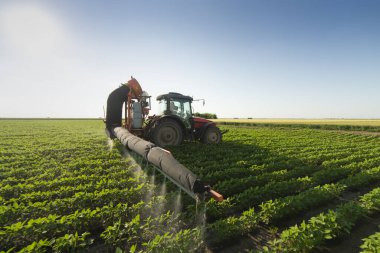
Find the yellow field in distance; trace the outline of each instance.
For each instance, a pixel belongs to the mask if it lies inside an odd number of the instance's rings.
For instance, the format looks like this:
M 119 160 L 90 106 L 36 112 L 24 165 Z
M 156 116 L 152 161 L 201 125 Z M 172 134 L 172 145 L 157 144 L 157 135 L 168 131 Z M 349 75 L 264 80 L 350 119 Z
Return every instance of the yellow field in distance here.
M 224 118 L 218 119 L 213 119 L 213 121 L 218 122 L 225 122 L 248 123 L 266 123 L 271 124 L 269 123 L 278 124 L 304 124 L 327 125 L 342 125 L 365 126 L 380 126 L 380 119 L 262 119 L 258 118 L 248 119 Z

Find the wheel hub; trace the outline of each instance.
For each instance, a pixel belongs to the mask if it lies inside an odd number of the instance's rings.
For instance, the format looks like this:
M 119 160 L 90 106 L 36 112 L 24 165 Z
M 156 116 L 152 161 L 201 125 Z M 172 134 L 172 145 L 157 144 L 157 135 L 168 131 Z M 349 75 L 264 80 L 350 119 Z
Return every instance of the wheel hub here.
M 211 132 L 208 136 L 208 138 L 210 142 L 214 142 L 218 139 L 218 135 L 214 132 L 212 134 Z
M 165 145 L 170 145 L 176 142 L 176 140 L 178 137 L 175 130 L 174 129 L 169 127 L 164 127 L 166 128 L 163 128 L 160 135 L 159 134 L 161 142 L 167 144 Z

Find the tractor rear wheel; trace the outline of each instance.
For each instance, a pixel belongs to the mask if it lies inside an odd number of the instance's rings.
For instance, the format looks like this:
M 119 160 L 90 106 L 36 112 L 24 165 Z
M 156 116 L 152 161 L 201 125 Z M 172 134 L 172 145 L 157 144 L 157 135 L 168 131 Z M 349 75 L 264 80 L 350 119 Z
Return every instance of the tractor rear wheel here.
M 162 119 L 157 122 L 157 124 L 154 128 L 152 135 L 153 139 L 153 142 L 157 145 L 162 147 L 171 146 L 177 146 L 181 144 L 183 140 L 183 134 L 181 126 L 174 120 L 172 119 Z
M 202 143 L 209 144 L 217 144 L 221 142 L 222 136 L 221 132 L 218 127 L 214 126 L 211 126 L 207 128 L 202 137 Z

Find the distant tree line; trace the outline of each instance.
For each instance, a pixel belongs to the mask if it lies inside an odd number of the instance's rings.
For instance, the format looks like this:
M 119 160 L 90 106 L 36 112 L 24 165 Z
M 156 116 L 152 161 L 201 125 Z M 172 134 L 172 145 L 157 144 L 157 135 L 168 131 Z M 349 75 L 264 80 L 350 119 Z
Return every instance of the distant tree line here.
M 197 117 L 200 117 L 208 119 L 216 119 L 218 118 L 216 114 L 210 113 L 201 113 L 195 112 L 193 115 Z

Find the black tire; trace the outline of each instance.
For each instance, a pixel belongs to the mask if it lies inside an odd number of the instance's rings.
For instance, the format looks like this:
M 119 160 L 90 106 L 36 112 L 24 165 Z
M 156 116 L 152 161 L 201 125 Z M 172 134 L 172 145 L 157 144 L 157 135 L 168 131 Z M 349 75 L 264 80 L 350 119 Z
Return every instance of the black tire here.
M 216 144 L 220 143 L 222 139 L 222 135 L 220 130 L 218 127 L 214 126 L 209 126 L 204 133 L 202 137 L 202 143 L 209 144 Z
M 152 136 L 153 142 L 157 145 L 162 147 L 173 146 L 177 146 L 181 144 L 183 140 L 183 132 L 181 127 L 175 120 L 171 119 L 164 119 L 166 118 L 159 120 L 153 130 Z

